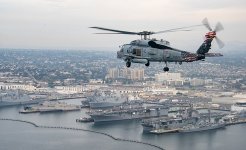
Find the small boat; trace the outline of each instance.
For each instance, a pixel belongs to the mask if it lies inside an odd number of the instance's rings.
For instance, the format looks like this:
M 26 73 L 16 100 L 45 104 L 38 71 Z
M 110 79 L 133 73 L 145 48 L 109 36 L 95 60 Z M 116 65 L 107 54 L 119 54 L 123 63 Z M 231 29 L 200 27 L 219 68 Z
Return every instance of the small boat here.
M 85 117 L 77 119 L 76 118 L 76 122 L 84 122 L 85 123 L 89 122 L 93 122 L 95 121 L 91 118 Z

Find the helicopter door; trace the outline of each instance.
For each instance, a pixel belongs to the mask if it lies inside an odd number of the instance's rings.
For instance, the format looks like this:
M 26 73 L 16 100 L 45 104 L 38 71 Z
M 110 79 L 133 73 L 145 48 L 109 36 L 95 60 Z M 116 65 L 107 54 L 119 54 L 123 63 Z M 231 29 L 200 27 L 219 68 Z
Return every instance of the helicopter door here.
M 143 55 L 141 53 L 141 49 L 133 49 L 133 55 L 139 56 Z

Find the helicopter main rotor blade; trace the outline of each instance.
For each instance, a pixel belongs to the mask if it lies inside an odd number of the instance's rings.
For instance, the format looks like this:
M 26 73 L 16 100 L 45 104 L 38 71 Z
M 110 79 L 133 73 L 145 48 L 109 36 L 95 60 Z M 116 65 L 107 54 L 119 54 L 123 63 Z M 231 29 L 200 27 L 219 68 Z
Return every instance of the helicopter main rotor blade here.
M 124 33 L 92 33 L 95 34 L 126 34 Z M 135 34 L 131 34 L 129 35 L 133 35 Z
M 224 28 L 220 22 L 218 22 L 215 27 L 214 31 L 217 32 L 223 30 Z
M 114 32 L 117 32 L 115 33 L 94 33 L 97 34 L 123 34 L 138 35 L 148 35 L 157 34 L 169 32 L 185 31 L 191 31 L 191 29 L 187 29 L 192 27 L 203 26 L 201 25 L 192 25 L 194 26 L 189 26 L 177 28 L 170 29 L 162 31 L 156 32 L 145 31 L 139 32 L 135 32 L 125 31 L 112 29 L 100 27 L 89 27 L 92 28 L 102 30 Z
M 210 31 L 212 31 L 212 29 L 209 23 L 207 18 L 204 18 L 202 22 L 205 27 Z
M 190 29 L 188 30 L 181 30 L 184 29 L 195 27 L 202 26 L 204 25 L 192 25 L 194 26 L 190 26 L 175 28 L 162 31 L 154 32 L 153 33 L 153 34 L 157 34 L 169 32 L 173 32 L 184 31 L 192 31 Z
M 115 32 L 122 34 L 129 34 L 138 35 L 138 33 L 137 32 L 133 32 L 118 30 L 112 29 L 100 27 L 89 27 L 92 28 L 102 30 L 108 31 Z
M 194 31 L 192 29 L 189 29 L 185 30 L 177 30 L 167 31 L 169 32 L 173 32 L 186 31 Z M 155 33 L 154 32 L 154 34 L 155 34 Z

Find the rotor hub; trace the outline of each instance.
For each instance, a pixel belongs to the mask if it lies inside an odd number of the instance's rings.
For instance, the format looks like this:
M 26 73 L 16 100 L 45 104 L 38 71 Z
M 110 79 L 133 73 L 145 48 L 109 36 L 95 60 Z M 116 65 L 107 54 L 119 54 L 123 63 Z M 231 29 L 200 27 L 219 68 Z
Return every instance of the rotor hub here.
M 205 37 L 208 38 L 215 38 L 216 36 L 216 32 L 215 31 L 211 31 L 211 32 L 206 33 Z

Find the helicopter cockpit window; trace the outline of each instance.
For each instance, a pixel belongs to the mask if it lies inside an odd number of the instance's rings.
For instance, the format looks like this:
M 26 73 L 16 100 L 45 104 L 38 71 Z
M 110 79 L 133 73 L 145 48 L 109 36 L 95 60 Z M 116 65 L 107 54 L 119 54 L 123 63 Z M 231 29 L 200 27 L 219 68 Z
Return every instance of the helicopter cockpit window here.
M 135 40 L 131 42 L 131 45 L 136 45 L 137 43 L 137 41 Z

